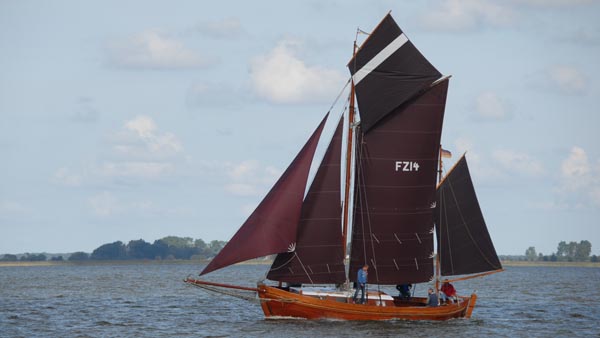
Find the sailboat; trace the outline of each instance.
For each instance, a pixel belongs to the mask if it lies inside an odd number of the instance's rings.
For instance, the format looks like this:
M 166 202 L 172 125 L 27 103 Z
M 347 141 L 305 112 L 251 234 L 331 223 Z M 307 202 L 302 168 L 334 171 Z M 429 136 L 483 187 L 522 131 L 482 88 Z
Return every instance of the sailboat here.
M 385 287 L 404 284 L 433 283 L 437 293 L 442 278 L 455 281 L 503 271 L 491 240 L 475 194 L 465 155 L 441 178 L 443 155 L 447 153 L 440 144 L 449 77 L 444 77 L 416 48 L 388 13 L 359 48 L 354 42 L 354 53 L 348 65 L 351 76 L 348 108 L 333 124 L 337 126 L 330 139 L 321 140 L 325 123 L 330 117 L 328 112 L 293 161 L 254 211 L 222 250 L 201 272 L 200 276 L 231 265 L 255 258 L 276 255 L 265 279 L 250 287 L 214 282 L 187 276 L 186 283 L 213 291 L 224 290 L 253 292 L 267 318 L 294 317 L 311 319 L 376 320 L 400 319 L 411 320 L 442 320 L 471 317 L 477 298 L 476 294 L 458 296 L 454 303 L 428 307 L 426 297 L 405 298 L 386 293 Z M 370 266 L 365 304 L 355 303 L 352 283 L 358 281 L 356 272 L 365 265 Z M 308 174 L 319 142 L 329 142 L 311 182 Z

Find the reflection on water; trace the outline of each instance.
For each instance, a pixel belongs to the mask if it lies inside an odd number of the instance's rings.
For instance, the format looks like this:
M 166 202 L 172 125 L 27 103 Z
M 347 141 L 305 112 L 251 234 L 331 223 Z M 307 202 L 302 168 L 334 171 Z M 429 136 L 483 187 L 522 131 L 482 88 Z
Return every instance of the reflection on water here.
M 14 337 L 45 336 L 142 336 L 146 337 L 185 336 L 279 337 L 396 336 L 425 337 L 491 336 L 500 337 L 528 336 L 600 337 L 600 287 L 600 269 L 569 267 L 508 267 L 505 272 L 478 279 L 454 283 L 459 293 L 467 295 L 476 290 L 479 298 L 471 320 L 458 319 L 445 322 L 417 322 L 397 321 L 375 322 L 351 322 L 328 320 L 265 320 L 258 303 L 205 292 L 182 283 L 187 275 L 201 270 L 200 266 L 189 264 L 135 264 L 131 265 L 98 265 L 31 267 L 0 267 L 0 336 Z M 255 265 L 240 265 L 213 272 L 206 277 L 210 280 L 252 286 L 264 276 L 267 266 Z M 416 287 L 416 294 L 424 296 L 428 285 L 423 284 Z

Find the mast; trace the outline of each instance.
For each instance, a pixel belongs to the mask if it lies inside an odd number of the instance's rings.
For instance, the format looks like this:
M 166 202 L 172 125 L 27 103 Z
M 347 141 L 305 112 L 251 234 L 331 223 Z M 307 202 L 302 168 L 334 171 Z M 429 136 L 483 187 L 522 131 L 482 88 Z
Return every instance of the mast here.
M 344 203 L 343 214 L 342 240 L 343 252 L 343 257 L 345 260 L 347 253 L 347 238 L 349 218 L 349 207 L 351 175 L 352 160 L 353 134 L 355 110 L 355 86 L 353 78 L 351 84 L 349 109 L 348 126 L 348 135 L 346 152 L 345 175 Z M 355 39 L 353 49 L 353 58 L 355 57 L 357 48 L 357 37 Z M 357 36 L 358 38 L 358 30 L 357 32 Z
M 435 264 L 436 267 L 435 272 L 435 286 L 436 292 L 439 292 L 439 284 L 441 276 L 440 257 L 440 251 L 442 250 L 437 250 L 436 254 L 435 255 L 436 259 Z M 438 180 L 437 184 L 440 184 L 442 180 L 442 172 L 443 168 L 442 155 L 442 146 L 440 143 L 439 152 L 439 159 L 438 176 Z M 440 247 L 440 243 L 437 243 L 439 244 L 435 247 Z

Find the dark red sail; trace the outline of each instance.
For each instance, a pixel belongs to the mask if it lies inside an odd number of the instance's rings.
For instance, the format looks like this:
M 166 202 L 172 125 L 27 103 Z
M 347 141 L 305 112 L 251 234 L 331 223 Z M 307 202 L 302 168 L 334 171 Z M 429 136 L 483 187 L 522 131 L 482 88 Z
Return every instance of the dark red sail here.
M 350 275 L 351 280 L 356 280 L 356 271 L 366 263 L 371 266 L 369 273 L 369 283 L 390 284 L 425 282 L 433 278 L 433 218 L 432 211 L 435 195 L 438 155 L 448 84 L 447 78 L 394 111 L 382 120 L 368 133 L 358 133 L 355 193 L 352 237 Z
M 445 178 L 437 189 L 435 218 L 438 247 L 440 258 L 441 274 L 446 276 L 468 274 L 498 270 L 502 268 L 486 226 L 472 182 L 466 159 L 464 155 Z
M 422 90 L 427 89 L 433 82 L 441 77 L 440 73 L 431 65 L 408 39 L 389 14 L 388 14 L 370 35 L 360 48 L 353 59 L 349 62 L 348 67 L 353 77 L 361 119 L 362 130 L 366 133 L 370 131 L 376 123 Z
M 205 268 L 200 275 L 208 273 L 217 269 L 250 259 L 287 251 L 289 247 L 295 243 L 301 208 L 311 163 L 323 128 L 327 118 L 327 114 L 312 135 L 293 161 L 259 205 L 228 243 L 219 253 Z
M 345 281 L 345 268 L 343 262 L 343 254 L 341 226 L 340 183 L 340 163 L 342 139 L 342 121 L 340 121 L 303 203 L 296 244 L 293 251 L 278 254 L 267 276 L 268 279 L 291 283 L 341 283 Z

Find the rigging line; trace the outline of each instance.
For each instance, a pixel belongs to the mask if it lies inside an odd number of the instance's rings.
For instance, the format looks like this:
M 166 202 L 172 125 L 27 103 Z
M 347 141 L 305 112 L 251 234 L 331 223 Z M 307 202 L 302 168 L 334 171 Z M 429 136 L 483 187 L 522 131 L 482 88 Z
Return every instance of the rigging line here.
M 483 252 L 473 237 L 466 222 L 459 204 L 455 194 L 451 180 L 448 182 L 453 199 L 457 206 L 457 209 L 460 215 L 463 224 L 466 230 L 469 237 L 486 262 L 491 266 L 496 268 L 495 264 L 491 263 L 488 258 L 486 254 L 483 253 Z
M 358 172 L 357 173 L 359 177 L 360 181 L 357 188 L 358 190 L 359 204 L 363 209 L 363 198 L 362 193 L 363 189 L 361 189 L 361 184 L 364 180 L 362 178 L 362 168 L 359 161 L 360 161 L 362 150 L 362 146 L 357 148 L 357 160 L 359 164 L 357 167 Z M 363 264 L 366 264 L 367 262 L 365 234 L 365 223 L 364 219 L 365 215 L 361 211 L 361 229 L 362 233 L 363 255 Z M 361 138 L 361 145 L 362 143 L 362 136 Z
M 352 77 L 350 77 L 347 81 L 346 83 L 342 89 L 339 93 L 335 100 L 333 102 L 328 111 L 329 113 L 337 103 L 339 99 L 342 95 L 346 89 L 349 84 L 351 83 Z
M 453 274 L 454 272 L 453 262 L 452 249 L 450 243 L 450 233 L 448 223 L 448 209 L 447 211 L 446 203 L 441 203 L 442 205 L 440 208 L 440 219 L 442 218 L 441 213 L 443 208 L 445 218 L 446 226 L 446 231 L 445 231 L 447 239 L 449 255 L 451 270 Z M 441 192 L 442 198 L 440 198 L 440 202 L 445 201 L 445 189 L 443 188 L 442 187 Z M 441 235 L 440 238 L 442 237 Z M 441 263 L 441 258 L 440 261 Z
M 369 209 L 368 202 L 367 193 L 366 189 L 363 189 L 365 209 L 366 211 L 367 222 L 369 229 L 371 249 L 372 259 L 376 276 L 376 280 L 379 284 L 379 279 L 378 270 L 376 266 L 377 258 L 375 253 L 375 249 L 373 236 L 374 236 L 372 229 L 372 224 Z M 363 181 L 365 183 L 364 170 L 359 171 Z M 362 157 L 359 158 L 360 167 L 363 168 L 363 162 L 360 160 Z M 362 149 L 364 142 L 361 142 L 361 155 L 363 151 Z M 363 238 L 364 243 L 364 237 Z M 365 254 L 366 257 L 366 251 Z M 363 228 L 364 230 L 364 225 Z
M 287 261 L 279 266 L 274 268 L 272 265 L 270 270 L 269 268 L 269 271 L 275 271 L 280 269 L 284 267 L 294 259 L 295 255 L 291 255 L 293 256 Z M 294 253 L 296 253 L 295 251 Z
M 300 264 L 307 276 L 311 284 L 315 284 L 311 278 L 300 258 L 297 254 L 297 252 L 294 252 L 294 254 L 297 258 Z

